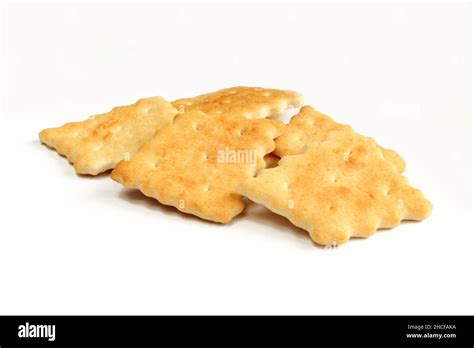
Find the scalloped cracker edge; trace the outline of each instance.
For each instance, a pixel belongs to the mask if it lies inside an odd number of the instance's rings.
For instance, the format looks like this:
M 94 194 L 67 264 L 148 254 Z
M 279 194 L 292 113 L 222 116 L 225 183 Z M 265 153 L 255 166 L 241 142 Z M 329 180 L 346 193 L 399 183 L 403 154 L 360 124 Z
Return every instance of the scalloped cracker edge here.
M 189 111 L 198 110 L 207 114 L 218 115 L 233 115 L 242 116 L 249 119 L 256 119 L 277 116 L 287 109 L 298 108 L 303 105 L 303 96 L 296 92 L 287 90 L 271 89 L 256 87 L 246 87 L 240 86 L 220 90 L 216 92 L 205 94 L 192 98 L 184 98 L 176 100 L 171 104 L 182 114 Z

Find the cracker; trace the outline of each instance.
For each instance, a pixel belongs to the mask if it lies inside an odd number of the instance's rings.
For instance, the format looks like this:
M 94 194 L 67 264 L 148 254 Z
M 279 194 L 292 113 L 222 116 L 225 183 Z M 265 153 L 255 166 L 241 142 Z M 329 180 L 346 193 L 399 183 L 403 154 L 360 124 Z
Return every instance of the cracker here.
M 314 142 L 319 142 L 325 139 L 328 132 L 338 130 L 338 131 L 355 132 L 350 126 L 335 122 L 332 118 L 317 111 L 310 106 L 304 106 L 297 115 L 293 116 L 289 124 L 287 124 L 284 134 L 276 140 L 276 145 L 275 154 L 281 157 L 289 155 L 293 155 L 302 153 L 307 145 Z M 400 173 L 403 173 L 405 169 L 405 163 L 401 156 L 395 151 L 391 149 L 387 149 L 380 147 L 385 158 L 395 166 Z
M 275 120 L 249 120 L 242 117 L 218 117 L 198 111 L 189 111 L 176 117 L 172 124 L 158 132 L 153 139 L 143 145 L 130 161 L 121 161 L 112 173 L 111 178 L 129 188 L 138 189 L 147 196 L 154 198 L 163 204 L 173 206 L 183 212 L 216 222 L 226 223 L 243 210 L 244 206 L 241 196 L 235 193 L 235 187 L 245 180 L 255 175 L 257 171 L 265 167 L 263 157 L 274 149 L 274 139 L 283 132 L 284 124 Z
M 68 123 L 61 127 L 45 129 L 39 135 L 40 141 L 50 147 L 55 148 L 58 153 L 65 156 L 73 164 L 77 173 L 95 175 L 113 168 L 122 159 L 133 156 L 139 147 L 148 140 L 162 127 L 169 124 L 178 112 L 171 104 L 161 97 L 153 97 L 139 100 L 134 104 L 126 106 L 115 107 L 110 112 L 93 116 L 85 121 Z
M 273 89 L 268 89 L 257 87 L 233 87 L 202 95 L 192 98 L 183 98 L 172 102 L 173 106 L 182 113 L 194 110 L 199 110 L 208 114 L 218 115 L 227 114 L 233 114 L 246 117 L 250 119 L 254 119 L 277 116 L 287 109 L 296 108 L 300 107 L 303 103 L 303 98 L 301 94 L 292 91 Z
M 391 228 L 399 224 L 401 220 L 422 220 L 431 214 L 432 205 L 424 196 L 422 192 L 410 186 L 406 178 L 399 173 L 394 166 L 383 157 L 382 152 L 375 142 L 354 132 L 340 130 L 327 133 L 326 138 L 318 143 L 310 144 L 302 154 L 283 157 L 276 168 L 261 170 L 255 178 L 251 178 L 238 187 L 237 192 L 287 218 L 295 225 L 308 231 L 313 241 L 321 245 L 335 245 L 347 242 L 350 237 L 369 237 L 379 228 Z

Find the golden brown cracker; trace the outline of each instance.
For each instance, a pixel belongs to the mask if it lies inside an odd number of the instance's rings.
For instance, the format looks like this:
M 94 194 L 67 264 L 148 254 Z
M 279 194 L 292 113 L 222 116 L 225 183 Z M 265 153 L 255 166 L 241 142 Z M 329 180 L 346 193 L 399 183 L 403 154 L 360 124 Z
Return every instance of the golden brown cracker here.
M 115 107 L 110 112 L 93 116 L 85 121 L 68 123 L 61 127 L 45 129 L 39 135 L 41 142 L 55 149 L 59 153 L 65 156 L 73 164 L 77 173 L 95 175 L 113 168 L 120 160 L 133 156 L 139 147 L 153 136 L 161 127 L 170 124 L 177 111 L 171 104 L 161 97 L 153 97 L 139 100 L 131 105 Z
M 406 178 L 399 173 L 384 157 L 381 150 L 374 141 L 356 133 L 340 130 L 327 133 L 326 138 L 317 143 L 310 144 L 302 154 L 283 157 L 276 168 L 261 170 L 255 178 L 251 178 L 238 187 L 237 192 L 287 218 L 295 225 L 308 231 L 311 237 L 317 244 L 330 245 L 346 243 L 351 237 L 369 237 L 379 228 L 391 228 L 399 224 L 401 220 L 422 220 L 431 214 L 432 205 L 424 196 L 422 192 L 410 186 Z
M 339 130 L 337 131 L 355 132 L 350 126 L 335 122 L 332 118 L 317 111 L 310 106 L 304 106 L 297 115 L 293 116 L 289 124 L 287 124 L 284 134 L 276 140 L 275 154 L 281 157 L 289 155 L 293 155 L 302 153 L 307 145 L 324 140 L 328 132 Z M 395 166 L 400 173 L 403 173 L 405 169 L 405 163 L 401 156 L 396 151 L 380 147 L 385 158 Z
M 296 108 L 300 107 L 303 103 L 303 98 L 301 94 L 287 90 L 269 89 L 258 87 L 243 87 L 241 86 L 224 89 L 192 98 L 183 98 L 172 102 L 173 106 L 181 113 L 194 110 L 198 110 L 208 114 L 216 115 L 229 114 L 244 116 L 245 118 L 254 119 L 277 116 L 287 109 Z
M 281 122 L 274 120 L 250 120 L 240 117 L 224 117 L 209 115 L 199 111 L 189 111 L 176 117 L 172 124 L 158 132 L 153 139 L 143 145 L 130 161 L 121 161 L 112 173 L 112 179 L 127 187 L 141 190 L 145 195 L 156 199 L 163 204 L 173 206 L 185 213 L 192 214 L 204 219 L 222 223 L 226 223 L 243 210 L 244 205 L 240 196 L 235 191 L 236 186 L 255 175 L 257 171 L 265 167 L 264 156 L 274 150 L 274 139 L 282 133 L 284 126 Z

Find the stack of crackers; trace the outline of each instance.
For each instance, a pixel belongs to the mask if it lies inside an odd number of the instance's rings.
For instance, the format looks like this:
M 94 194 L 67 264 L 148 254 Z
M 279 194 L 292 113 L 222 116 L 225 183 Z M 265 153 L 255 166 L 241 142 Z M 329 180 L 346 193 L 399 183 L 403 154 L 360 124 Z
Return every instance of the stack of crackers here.
M 359 134 L 349 126 L 340 123 L 308 106 L 303 106 L 288 124 L 267 118 L 277 116 L 287 109 L 299 108 L 304 104 L 301 94 L 292 91 L 251 87 L 234 87 L 192 98 L 180 99 L 170 102 L 161 97 L 142 99 L 131 105 L 113 108 L 110 112 L 93 116 L 84 121 L 68 123 L 61 127 L 45 129 L 39 134 L 41 142 L 55 149 L 72 163 L 77 173 L 95 175 L 113 169 L 110 177 L 126 187 L 136 189 L 166 205 L 170 205 L 185 213 L 192 214 L 204 219 L 226 224 L 243 211 L 246 197 L 289 219 L 293 224 L 307 231 L 314 242 L 321 245 L 332 246 L 347 242 L 351 237 L 370 237 L 378 228 L 394 228 L 403 220 L 423 220 L 431 214 L 432 205 L 419 190 L 412 187 L 404 176 L 405 162 L 396 151 L 381 147 L 372 139 Z

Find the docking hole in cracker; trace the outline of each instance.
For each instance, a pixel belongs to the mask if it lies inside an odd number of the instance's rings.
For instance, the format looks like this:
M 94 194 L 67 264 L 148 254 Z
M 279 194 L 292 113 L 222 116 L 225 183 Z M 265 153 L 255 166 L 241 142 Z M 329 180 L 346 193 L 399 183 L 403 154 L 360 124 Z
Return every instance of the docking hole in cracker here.
M 130 160 L 120 162 L 112 173 L 111 178 L 127 187 L 138 189 L 147 196 L 154 198 L 163 204 L 173 206 L 181 211 L 208 220 L 221 223 L 227 223 L 245 208 L 240 195 L 236 193 L 236 187 L 245 180 L 252 177 L 265 166 L 264 156 L 274 150 L 274 139 L 282 133 L 284 126 L 280 121 L 264 119 L 250 120 L 240 117 L 223 117 L 206 114 L 200 111 L 190 111 L 177 116 L 172 124 L 158 132 L 153 139 L 144 144 Z
M 171 123 L 174 117 L 178 112 L 169 102 L 160 97 L 150 97 L 152 98 L 141 99 L 132 105 L 116 107 L 107 113 L 95 115 L 84 121 L 68 123 L 61 127 L 45 129 L 39 135 L 40 141 L 50 147 L 55 149 L 59 154 L 63 155 L 72 163 L 77 173 L 82 174 L 96 175 L 113 168 L 120 161 L 131 157 L 143 143 L 149 140 L 161 128 Z

